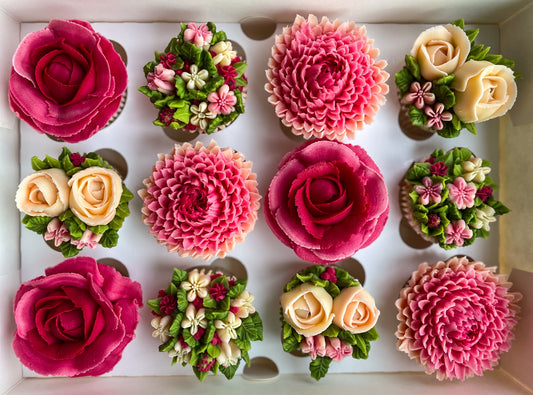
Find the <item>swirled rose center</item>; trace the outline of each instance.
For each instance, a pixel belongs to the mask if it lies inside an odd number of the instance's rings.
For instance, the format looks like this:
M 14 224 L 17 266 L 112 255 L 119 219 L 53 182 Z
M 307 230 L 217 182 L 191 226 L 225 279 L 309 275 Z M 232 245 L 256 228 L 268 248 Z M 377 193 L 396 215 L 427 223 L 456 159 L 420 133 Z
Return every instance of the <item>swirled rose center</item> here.
M 320 98 L 327 101 L 332 100 L 341 92 L 344 87 L 347 71 L 346 59 L 343 59 L 338 53 L 328 54 L 322 54 L 322 53 L 314 59 L 315 63 L 307 70 L 306 77 L 310 83 L 310 91 L 313 97 Z
M 194 185 L 185 185 L 179 193 L 177 199 L 177 211 L 183 215 L 191 219 L 196 219 L 202 217 L 207 210 L 208 206 L 208 193 L 204 188 Z

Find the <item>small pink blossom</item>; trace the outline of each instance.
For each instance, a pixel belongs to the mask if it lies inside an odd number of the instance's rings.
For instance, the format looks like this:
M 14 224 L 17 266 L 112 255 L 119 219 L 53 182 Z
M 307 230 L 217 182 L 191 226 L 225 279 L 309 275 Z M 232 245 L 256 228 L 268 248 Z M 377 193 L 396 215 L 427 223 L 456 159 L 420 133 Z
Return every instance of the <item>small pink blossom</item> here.
M 208 353 L 205 353 L 203 357 L 199 362 L 197 366 L 198 370 L 201 372 L 206 372 L 210 371 L 216 360 L 215 359 L 210 357 Z
M 208 111 L 214 114 L 221 113 L 227 115 L 234 111 L 234 105 L 238 102 L 232 90 L 231 92 L 228 85 L 224 84 L 216 91 L 208 94 L 207 99 L 210 103 L 208 106 Z
M 202 49 L 207 49 L 213 37 L 212 33 L 205 24 L 201 24 L 197 26 L 195 23 L 189 23 L 186 30 L 184 31 L 184 35 L 183 37 L 184 41 L 190 42 L 194 44 L 198 47 Z
M 67 227 L 56 217 L 48 223 L 46 232 L 44 235 L 44 239 L 48 241 L 50 240 L 54 240 L 54 246 L 58 247 L 65 241 L 70 241 L 71 239 L 70 233 Z
M 228 291 L 224 285 L 220 283 L 215 283 L 209 290 L 209 294 L 211 298 L 218 302 L 222 301 L 225 298 Z
M 403 104 L 414 104 L 416 108 L 421 109 L 426 105 L 432 105 L 435 101 L 435 95 L 431 91 L 432 83 L 428 81 L 421 86 L 419 82 L 415 80 L 410 86 L 409 94 L 408 92 L 403 98 L 402 101 Z
M 168 295 L 163 296 L 159 304 L 160 311 L 166 315 L 171 315 L 177 307 L 177 298 L 176 296 L 171 294 L 166 294 Z
M 422 181 L 423 185 L 418 185 L 414 186 L 414 189 L 419 196 L 419 202 L 423 205 L 427 205 L 431 202 L 437 204 L 441 202 L 441 192 L 443 187 L 441 183 L 433 183 L 430 177 L 424 177 Z
M 448 169 L 448 167 L 441 161 L 433 163 L 430 167 L 430 173 L 433 175 L 439 176 L 443 176 L 447 175 Z
M 315 360 L 318 355 L 322 357 L 326 355 L 326 341 L 324 336 L 320 335 L 305 337 L 300 346 L 302 352 L 310 355 L 311 359 Z
M 102 236 L 102 234 L 96 234 L 91 231 L 87 228 L 82 235 L 81 239 L 77 240 L 71 240 L 71 244 L 76 245 L 77 249 L 81 249 L 87 246 L 88 247 L 92 249 L 96 248 L 99 244 L 99 242 Z
M 435 228 L 440 225 L 441 219 L 440 221 L 440 217 L 436 214 L 433 213 L 428 215 L 428 219 L 427 226 L 430 228 Z
M 174 79 L 175 75 L 175 71 L 171 69 L 165 68 L 163 64 L 159 64 L 154 67 L 154 72 L 150 72 L 147 74 L 148 88 L 152 90 L 156 90 L 164 94 L 169 95 L 174 94 L 175 90 Z
M 445 240 L 446 244 L 454 244 L 458 246 L 462 246 L 464 242 L 464 239 L 470 239 L 473 235 L 473 231 L 466 225 L 465 221 L 461 219 L 462 220 L 455 221 L 451 223 L 445 228 L 446 238 Z
M 222 342 L 220 338 L 216 332 L 215 332 L 212 341 L 211 339 L 211 344 L 216 345 L 221 344 Z
M 69 157 L 69 158 L 74 166 L 79 166 L 85 161 L 86 157 L 81 155 L 78 153 L 72 153 Z
M 458 209 L 470 208 L 474 206 L 474 201 L 476 193 L 476 186 L 472 183 L 466 183 L 463 177 L 457 177 L 452 184 L 448 184 L 446 185 L 449 191 L 449 199 L 457 205 Z
M 426 106 L 424 111 L 428 118 L 428 120 L 424 127 L 432 128 L 436 130 L 440 130 L 444 128 L 443 121 L 451 121 L 453 117 L 451 113 L 447 111 L 444 111 L 445 108 L 443 103 L 438 103 L 433 106 L 435 107 Z
M 483 202 L 486 202 L 491 196 L 492 198 L 493 191 L 492 187 L 488 186 L 483 186 L 476 192 L 476 196 L 480 198 Z
M 161 54 L 160 61 L 160 62 L 165 68 L 170 69 L 171 69 L 174 64 L 175 64 L 177 59 L 175 55 L 170 52 L 166 53 L 168 54 L 162 55 Z
M 175 111 L 169 107 L 165 107 L 160 111 L 159 115 L 159 119 L 165 126 L 169 126 L 174 120 L 174 113 Z
M 337 278 L 335 273 L 335 269 L 331 267 L 327 267 L 323 273 L 320 276 L 321 279 L 329 281 L 333 283 L 335 283 L 337 282 Z
M 326 343 L 326 356 L 338 362 L 342 360 L 344 357 L 352 355 L 353 350 L 352 346 L 348 345 L 343 342 L 338 338 L 328 338 Z
M 224 78 L 224 83 L 230 86 L 235 84 L 235 78 L 237 78 L 238 74 L 234 66 L 230 65 L 225 66 L 221 66 L 220 64 L 216 66 L 219 74 L 221 76 Z
M 197 331 L 193 336 L 194 339 L 196 340 L 200 340 L 203 335 L 204 335 L 205 331 L 205 329 L 201 327 L 199 327 Z

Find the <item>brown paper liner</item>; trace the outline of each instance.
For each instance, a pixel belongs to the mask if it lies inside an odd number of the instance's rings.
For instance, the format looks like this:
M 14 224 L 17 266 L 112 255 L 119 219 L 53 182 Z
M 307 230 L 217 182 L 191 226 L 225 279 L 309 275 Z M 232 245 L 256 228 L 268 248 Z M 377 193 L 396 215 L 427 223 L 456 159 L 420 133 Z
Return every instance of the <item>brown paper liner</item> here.
M 430 129 L 418 126 L 413 125 L 408 115 L 408 110 L 406 106 L 401 106 L 399 113 L 398 120 L 400 128 L 405 135 L 410 138 L 416 140 L 425 140 L 433 136 L 436 133 L 430 130 Z

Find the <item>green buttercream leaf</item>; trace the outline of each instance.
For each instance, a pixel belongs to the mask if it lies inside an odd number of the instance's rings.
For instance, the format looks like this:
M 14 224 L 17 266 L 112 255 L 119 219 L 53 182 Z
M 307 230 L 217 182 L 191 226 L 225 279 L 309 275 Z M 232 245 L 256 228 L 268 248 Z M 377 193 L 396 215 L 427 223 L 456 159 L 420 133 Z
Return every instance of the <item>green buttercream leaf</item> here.
M 475 123 L 463 123 L 463 127 L 465 128 L 471 133 L 475 135 L 477 135 L 477 129 Z
M 326 375 L 329 369 L 329 366 L 332 360 L 331 358 L 327 357 L 323 357 L 317 356 L 315 360 L 310 363 L 309 367 L 312 377 L 318 381 Z
M 455 75 L 453 74 L 449 74 L 447 75 L 442 77 L 434 81 L 433 80 L 433 85 L 447 85 L 449 86 L 453 81 L 455 77 Z
M 220 354 L 221 353 L 220 348 L 212 344 L 208 344 L 207 347 L 207 353 L 213 358 L 217 358 Z
M 50 168 L 50 166 L 44 161 L 40 160 L 37 156 L 33 156 L 31 159 L 31 163 L 32 169 L 36 171 L 43 170 Z
M 247 82 L 242 76 L 235 79 L 235 85 L 236 87 L 243 86 L 247 86 Z
M 173 349 L 178 339 L 176 338 L 171 338 L 166 342 L 160 345 L 159 347 L 159 351 L 162 352 L 167 352 Z
M 228 315 L 228 311 L 220 311 L 208 309 L 206 309 L 206 311 L 205 315 L 208 320 L 222 320 L 226 319 Z
M 413 81 L 415 81 L 415 80 L 413 76 L 405 66 L 401 71 L 395 74 L 395 82 L 402 96 L 408 92 Z
M 326 291 L 334 298 L 340 294 L 340 290 L 338 286 L 334 283 L 328 281 L 328 283 L 325 287 Z
M 224 78 L 220 76 L 211 79 L 204 85 L 203 90 L 208 93 L 216 90 L 224 84 Z
M 454 106 L 456 102 L 455 95 L 449 86 L 445 85 L 435 85 L 432 91 L 435 95 L 436 101 L 444 104 L 445 109 L 449 109 Z
M 363 338 L 369 341 L 374 341 L 379 339 L 379 335 L 377 330 L 376 327 L 372 327 L 369 331 L 362 333 Z
M 471 44 L 473 44 L 473 43 L 475 39 L 478 35 L 479 33 L 479 29 L 473 29 L 469 30 L 465 30 L 465 32 L 467 36 L 468 37 Z
M 162 98 L 155 101 L 153 103 L 156 108 L 161 110 L 162 109 L 163 109 L 170 105 L 169 104 L 175 100 L 176 100 L 176 96 L 172 95 L 168 95 L 170 96 L 163 96 Z
M 303 283 L 295 276 L 285 285 L 284 290 L 286 292 L 287 292 L 301 284 Z
M 178 49 L 178 54 L 185 59 L 190 60 L 194 64 L 199 64 L 202 52 L 202 50 L 192 43 L 186 41 L 182 41 Z
M 208 92 L 194 89 L 189 91 L 188 93 L 190 100 L 207 101 L 207 98 Z
M 441 136 L 447 138 L 452 138 L 456 137 L 460 135 L 460 129 L 456 129 L 453 124 L 452 122 L 443 122 L 443 128 L 436 132 Z
M 34 217 L 29 215 L 25 215 L 22 220 L 22 222 L 26 227 L 28 229 L 39 234 L 43 234 L 46 232 L 48 224 L 54 218 L 45 216 L 41 217 Z
M 120 217 L 124 218 L 130 215 L 130 210 L 128 206 L 128 203 L 122 203 L 118 205 L 116 209 L 116 215 L 118 215 Z
M 178 337 L 179 333 L 181 329 L 181 322 L 184 318 L 184 314 L 182 313 L 178 313 L 174 319 L 169 329 L 169 332 L 172 337 Z
M 283 323 L 283 339 L 285 339 L 291 336 L 293 328 L 287 323 Z
M 151 299 L 147 301 L 147 306 L 155 312 L 156 314 L 161 315 L 161 313 L 159 305 L 162 298 L 158 298 L 154 299 Z
M 64 257 L 69 258 L 77 255 L 81 250 L 79 249 L 74 245 L 67 241 L 64 241 L 60 246 L 61 251 Z
M 174 268 L 173 273 L 172 280 L 171 280 L 177 287 L 183 280 L 184 282 L 187 278 L 188 280 L 188 274 L 186 271 L 178 269 L 179 268 Z
M 121 197 L 119 203 L 120 204 L 128 202 L 134 198 L 134 196 L 132 192 L 127 188 L 126 188 L 124 184 L 122 186 L 123 189 Z
M 184 340 L 191 348 L 194 348 L 199 344 L 198 340 L 194 339 L 193 335 L 190 333 L 190 329 L 188 328 L 184 328 L 182 332 Z
M 212 309 L 215 309 L 217 306 L 217 302 L 208 295 L 210 294 L 207 294 L 206 297 L 203 298 L 203 303 L 204 307 Z
M 244 279 L 240 279 L 235 282 L 228 292 L 228 296 L 231 298 L 235 298 L 238 296 L 245 290 L 246 286 L 246 280 Z
M 220 366 L 219 370 L 228 380 L 232 379 L 235 375 L 239 365 L 240 364 L 240 360 L 238 360 L 237 364 L 226 367 Z
M 175 284 L 171 282 L 168 287 L 167 290 L 167 294 L 173 295 L 177 295 L 178 288 L 177 288 Z
M 456 26 L 462 29 L 463 31 L 465 27 L 464 22 L 464 21 L 461 17 L 461 19 L 458 19 L 451 23 L 451 24 Z
M 88 229 L 92 232 L 96 234 L 102 234 L 110 227 L 107 225 L 99 225 L 95 226 L 89 226 Z
M 237 62 L 233 64 L 233 66 L 237 72 L 238 73 L 237 77 L 239 77 L 244 74 L 245 70 L 246 72 L 247 64 L 244 62 Z
M 282 345 L 284 351 L 289 353 L 296 350 L 300 348 L 300 343 L 296 338 L 294 335 L 290 337 L 287 337 L 289 338 L 283 340 Z
M 176 96 L 182 99 L 184 98 L 188 91 L 186 87 L 186 83 L 180 76 L 176 76 L 175 79 Z
M 424 127 L 424 126 L 427 122 L 427 117 L 423 110 L 419 109 L 414 106 L 410 106 L 408 112 L 409 119 L 410 119 L 412 124 L 416 126 Z
M 222 116 L 217 116 L 217 117 L 210 121 L 206 130 L 206 133 L 209 134 L 213 133 L 219 126 L 223 125 L 223 120 Z
M 406 54 L 405 59 L 406 66 L 409 71 L 416 80 L 421 80 L 421 76 L 420 69 L 419 65 L 417 61 L 413 56 L 407 55 Z
M 340 328 L 335 325 L 336 324 L 331 324 L 326 330 L 321 333 L 321 335 L 328 337 L 338 337 L 339 333 L 341 332 Z
M 234 92 L 235 97 L 237 98 L 237 102 L 235 105 L 235 110 L 239 113 L 244 113 L 244 103 L 242 98 L 242 94 L 240 90 L 236 89 Z
M 237 338 L 233 340 L 236 345 L 243 351 L 249 351 L 251 348 L 251 343 L 249 340 L 239 339 L 241 338 Z
M 59 160 L 46 155 L 45 160 L 46 164 L 47 163 L 49 168 L 61 168 L 61 164 Z
M 507 213 L 511 210 L 502 203 L 493 199 L 490 200 L 486 203 L 495 210 L 495 214 L 498 215 L 502 215 Z
M 177 297 L 177 307 L 179 311 L 184 312 L 185 312 L 188 306 L 187 294 L 186 290 L 182 288 L 178 288 L 176 295 Z
M 413 164 L 413 165 L 408 171 L 406 175 L 407 180 L 412 181 L 417 181 L 421 180 L 425 177 L 431 175 L 430 168 L 431 164 L 427 162 L 420 162 Z
M 207 70 L 209 75 L 211 78 L 218 75 L 218 71 L 209 52 L 206 50 L 202 50 L 200 67 Z
M 213 33 L 213 38 L 211 42 L 212 44 L 213 45 L 221 41 L 226 41 L 227 39 L 227 37 L 224 31 L 219 31 L 215 33 Z
M 101 240 L 100 238 L 100 243 L 103 247 L 108 248 L 109 248 L 113 247 L 117 245 L 119 236 L 116 230 L 110 229 L 108 229 L 102 236 Z

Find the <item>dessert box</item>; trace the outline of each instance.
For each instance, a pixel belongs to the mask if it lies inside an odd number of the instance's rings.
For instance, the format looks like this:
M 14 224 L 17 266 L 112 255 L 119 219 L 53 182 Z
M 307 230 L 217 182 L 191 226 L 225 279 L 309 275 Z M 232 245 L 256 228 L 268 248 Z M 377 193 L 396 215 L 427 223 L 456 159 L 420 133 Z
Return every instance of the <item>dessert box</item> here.
M 41 2 L 0 0 L 0 32 L 4 57 L 0 63 L 0 150 L 3 165 L 2 176 L 0 242 L 0 286 L 4 294 L 1 302 L 0 351 L 0 392 L 5 393 L 87 393 L 97 391 L 124 393 L 172 392 L 178 387 L 188 392 L 226 393 L 244 389 L 258 393 L 304 390 L 314 394 L 333 389 L 341 393 L 367 389 L 377 393 L 404 393 L 461 391 L 467 393 L 522 393 L 533 389 L 532 364 L 528 351 L 533 349 L 533 290 L 533 266 L 526 256 L 531 239 L 526 226 L 532 210 L 526 203 L 533 187 L 527 175 L 533 168 L 527 149 L 532 146 L 533 120 L 528 109 L 533 98 L 533 49 L 519 44 L 532 34 L 533 6 L 519 0 L 494 2 L 490 7 L 479 1 L 458 5 L 453 11 L 441 0 L 438 14 L 433 7 L 424 10 L 414 1 L 403 2 L 401 9 L 391 0 L 379 7 L 359 6 L 340 1 L 325 9 L 319 1 L 287 6 L 280 1 L 269 2 L 268 8 L 232 3 L 193 8 L 161 1 L 136 7 L 120 0 L 106 5 L 104 15 L 99 2 L 87 4 L 74 12 L 66 1 Z M 112 149 L 112 158 L 123 158 L 127 165 L 126 185 L 132 192 L 142 188 L 142 180 L 150 175 L 157 154 L 170 152 L 175 142 L 152 124 L 156 111 L 136 88 L 145 83 L 142 66 L 179 31 L 178 21 L 212 21 L 244 50 L 249 85 L 245 111 L 229 128 L 209 136 L 203 134 L 197 139 L 208 144 L 211 138 L 244 154 L 258 175 L 259 191 L 263 197 L 282 157 L 303 142 L 286 137 L 264 90 L 266 67 L 274 37 L 268 31 L 278 33 L 299 13 L 305 17 L 309 12 L 367 25 L 367 33 L 388 63 L 390 94 L 374 121 L 348 142 L 362 146 L 380 167 L 386 181 L 390 200 L 390 217 L 381 236 L 371 245 L 357 253 L 349 264 L 364 274 L 364 285 L 374 296 L 381 313 L 377 328 L 381 338 L 373 344 L 368 360 L 346 360 L 331 366 L 329 375 L 317 384 L 307 373 L 308 361 L 282 351 L 279 318 L 279 296 L 286 281 L 296 272 L 310 265 L 273 237 L 261 212 L 254 231 L 228 255 L 228 259 L 215 265 L 227 265 L 245 275 L 264 324 L 264 342 L 255 342 L 250 352 L 251 368 L 240 367 L 236 378 L 229 383 L 224 377 L 210 377 L 200 384 L 189 369 L 171 365 L 167 354 L 157 352 L 158 340 L 151 338 L 150 313 L 146 303 L 167 283 L 174 266 L 184 269 L 214 263 L 170 254 L 152 238 L 141 219 L 142 200 L 137 196 L 129 205 L 132 212 L 121 229 L 119 244 L 113 249 L 98 248 L 81 252 L 96 259 L 113 258 L 126 266 L 131 279 L 142 283 L 144 305 L 135 337 L 112 372 L 102 377 L 77 379 L 44 378 L 23 367 L 12 353 L 11 344 L 14 328 L 11 302 L 20 282 L 33 278 L 64 259 L 60 253 L 49 248 L 38 235 L 23 228 L 13 199 L 20 179 L 31 172 L 30 157 L 58 156 L 64 145 L 72 151 L 85 152 Z M 446 259 L 455 254 L 465 254 L 510 274 L 517 290 L 524 294 L 521 317 L 510 352 L 504 355 L 495 371 L 461 382 L 438 382 L 396 349 L 396 310 L 394 303 L 403 284 L 420 262 Z M 125 107 L 116 120 L 89 140 L 75 144 L 63 144 L 37 133 L 24 123 L 16 121 L 7 104 L 7 84 L 13 51 L 25 34 L 43 28 L 51 18 L 79 18 L 91 21 L 95 30 L 122 45 L 127 56 L 128 92 Z M 398 127 L 399 106 L 393 74 L 399 71 L 415 37 L 430 24 L 450 22 L 460 17 L 481 30 L 479 40 L 514 60 L 524 78 L 518 82 L 518 99 L 514 109 L 503 118 L 479 124 L 477 137 L 464 132 L 456 139 L 444 139 L 437 135 L 421 142 L 407 138 Z M 437 148 L 465 146 L 493 163 L 492 176 L 500 186 L 499 197 L 513 211 L 500 219 L 488 239 L 479 239 L 471 246 L 445 252 L 436 245 L 420 250 L 406 245 L 400 234 L 399 182 L 411 163 Z M 265 34 L 258 40 L 246 35 L 251 29 Z M 421 20 L 412 20 L 415 8 Z M 265 14 L 273 18 L 247 18 Z

